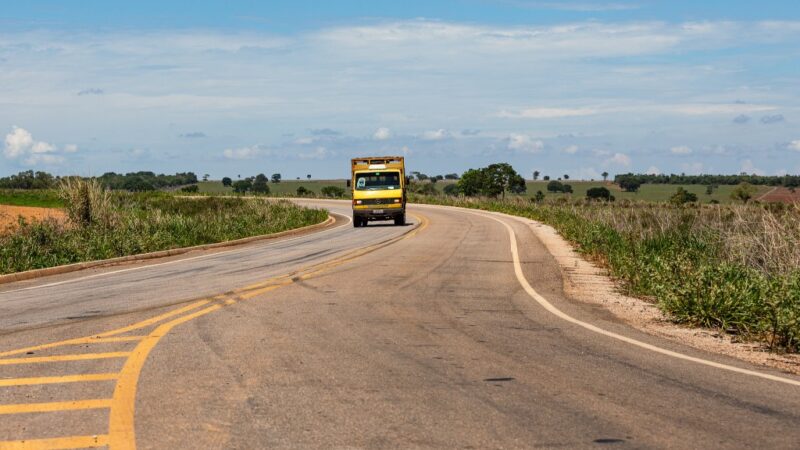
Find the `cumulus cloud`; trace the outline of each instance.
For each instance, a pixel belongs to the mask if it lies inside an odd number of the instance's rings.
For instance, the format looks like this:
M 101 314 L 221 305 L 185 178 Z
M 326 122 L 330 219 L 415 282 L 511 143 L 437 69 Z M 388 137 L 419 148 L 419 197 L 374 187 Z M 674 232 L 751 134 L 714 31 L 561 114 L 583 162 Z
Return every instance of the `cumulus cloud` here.
M 237 160 L 248 160 L 257 158 L 265 155 L 265 150 L 261 148 L 261 146 L 255 145 L 253 146 L 237 148 L 228 148 L 223 151 L 223 155 L 226 159 Z
M 672 147 L 670 150 L 671 153 L 677 155 L 687 155 L 693 153 L 693 151 L 690 147 L 686 146 L 675 146 L 677 147 Z
M 436 130 L 432 130 L 424 132 L 422 136 L 424 140 L 434 141 L 446 139 L 450 137 L 451 135 L 447 130 L 443 129 L 438 129 Z
M 180 135 L 181 138 L 193 139 L 206 138 L 207 136 L 206 134 L 202 132 L 196 131 L 197 132 L 193 132 L 185 133 Z
M 609 164 L 627 167 L 631 166 L 631 159 L 628 155 L 621 153 L 616 153 L 606 161 L 608 165 Z
M 576 145 L 571 145 L 562 149 L 562 152 L 568 154 L 576 154 L 579 149 L 580 148 Z
M 508 138 L 508 148 L 521 153 L 536 153 L 542 150 L 544 147 L 543 141 L 533 139 L 530 135 L 511 133 Z
M 747 115 L 743 114 L 741 114 L 733 119 L 733 122 L 737 124 L 744 124 L 748 123 L 751 119 L 751 117 Z
M 660 169 L 658 167 L 654 166 L 650 166 L 645 172 L 646 174 L 653 175 L 659 175 L 662 173 Z
M 64 162 L 63 153 L 75 153 L 78 149 L 77 145 L 72 144 L 65 146 L 63 150 L 47 142 L 35 140 L 30 132 L 22 128 L 14 126 L 9 134 L 6 135 L 4 143 L 4 155 L 7 159 L 20 162 L 25 165 L 31 166 L 40 164 L 53 165 L 59 164 Z
M 774 114 L 776 115 L 769 115 L 763 116 L 760 120 L 762 124 L 771 124 L 783 122 L 785 119 L 783 115 L 779 114 Z
M 390 138 L 391 138 L 392 134 L 391 130 L 385 127 L 380 127 L 375 131 L 373 135 L 373 139 L 378 140 L 386 140 Z
M 749 174 L 766 175 L 764 171 L 756 167 L 753 162 L 749 159 L 744 159 L 741 164 L 741 171 Z
M 789 148 L 795 151 L 800 152 L 800 140 L 793 140 L 795 141 L 791 141 L 788 146 Z

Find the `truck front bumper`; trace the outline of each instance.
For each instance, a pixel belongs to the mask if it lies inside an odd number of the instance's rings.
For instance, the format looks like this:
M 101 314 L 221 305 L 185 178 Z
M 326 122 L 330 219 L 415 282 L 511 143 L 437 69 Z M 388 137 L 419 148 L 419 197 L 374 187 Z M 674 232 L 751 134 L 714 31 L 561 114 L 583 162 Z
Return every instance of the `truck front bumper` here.
M 404 207 L 387 208 L 362 208 L 353 210 L 353 217 L 363 219 L 368 221 L 387 220 L 393 220 L 404 215 L 405 211 Z

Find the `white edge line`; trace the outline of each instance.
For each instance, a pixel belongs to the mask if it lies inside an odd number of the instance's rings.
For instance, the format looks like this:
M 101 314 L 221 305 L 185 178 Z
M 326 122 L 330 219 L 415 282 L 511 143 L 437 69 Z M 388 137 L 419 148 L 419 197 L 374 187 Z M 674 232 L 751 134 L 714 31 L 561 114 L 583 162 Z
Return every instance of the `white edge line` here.
M 89 279 L 133 271 L 173 264 L 217 256 L 224 254 L 228 254 L 250 250 L 250 248 L 231 248 L 231 249 L 219 251 L 213 253 L 187 258 L 182 258 L 170 261 L 105 272 L 66 280 L 12 290 L 0 292 L 0 296 L 8 294 L 50 287 L 82 281 Z M 266 243 L 266 246 L 288 242 L 313 236 L 317 236 L 337 230 L 340 228 L 345 228 L 352 222 L 352 218 L 344 214 L 340 214 L 348 220 L 348 224 L 339 226 L 319 232 Z
M 593 332 L 654 352 L 675 358 L 723 370 L 774 381 L 796 386 L 800 386 L 800 381 L 737 367 L 683 354 L 678 352 L 672 351 L 606 330 L 568 315 L 556 307 L 534 289 L 524 275 L 520 261 L 516 237 L 516 233 L 508 223 L 492 215 L 499 215 L 523 222 L 521 218 L 503 214 L 490 212 L 486 213 L 480 213 L 461 208 L 456 208 L 465 212 L 494 220 L 505 226 L 509 234 L 512 257 L 516 278 L 528 295 L 548 311 L 561 319 Z

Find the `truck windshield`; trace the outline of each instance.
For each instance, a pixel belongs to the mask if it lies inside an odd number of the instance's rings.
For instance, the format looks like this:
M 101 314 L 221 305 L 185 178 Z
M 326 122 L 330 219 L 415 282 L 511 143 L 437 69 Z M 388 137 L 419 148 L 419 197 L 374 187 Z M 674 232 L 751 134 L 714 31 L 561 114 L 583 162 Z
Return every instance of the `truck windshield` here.
M 395 171 L 396 172 L 378 172 L 360 173 L 356 174 L 355 187 L 358 190 L 379 190 L 400 189 L 400 173 Z

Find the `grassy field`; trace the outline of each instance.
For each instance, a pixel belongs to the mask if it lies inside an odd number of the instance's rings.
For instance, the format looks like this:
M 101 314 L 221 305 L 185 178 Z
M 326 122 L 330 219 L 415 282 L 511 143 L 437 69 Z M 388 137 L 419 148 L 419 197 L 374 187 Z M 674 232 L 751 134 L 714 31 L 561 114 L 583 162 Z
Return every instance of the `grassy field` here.
M 303 208 L 286 201 L 269 202 L 259 199 L 207 197 L 185 198 L 162 192 L 141 193 L 137 194 L 102 191 L 97 184 L 95 190 L 86 195 L 75 189 L 74 201 L 66 206 L 70 221 L 45 220 L 29 223 L 0 238 L 0 273 L 8 273 L 67 264 L 231 240 L 251 236 L 273 233 L 321 222 L 327 218 L 327 211 Z
M 501 201 L 497 200 L 415 196 L 415 201 L 491 210 L 534 219 L 551 225 L 582 253 L 609 269 L 613 277 L 622 281 L 627 292 L 653 301 L 677 322 L 716 328 L 764 343 L 773 350 L 795 352 L 800 350 L 800 253 L 796 251 L 800 243 L 800 209 L 788 206 L 778 208 L 755 204 L 745 205 L 709 205 L 681 207 L 650 202 L 620 203 L 547 201 L 537 204 L 517 198 Z
M 36 207 L 55 208 L 59 208 L 64 206 L 63 202 L 59 197 L 56 191 L 52 190 L 5 190 L 0 190 L 0 204 L 4 205 Z

